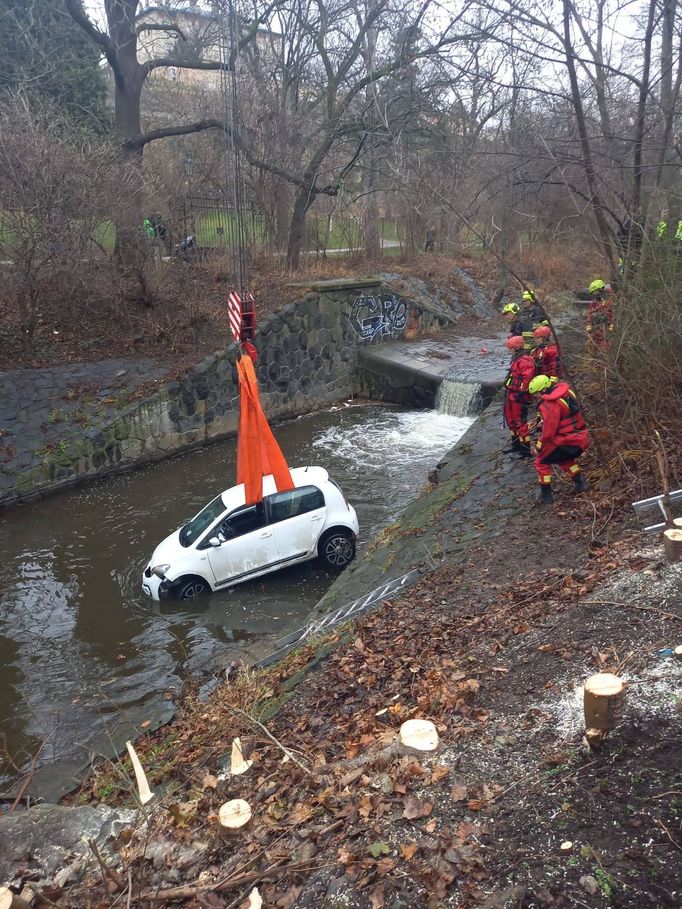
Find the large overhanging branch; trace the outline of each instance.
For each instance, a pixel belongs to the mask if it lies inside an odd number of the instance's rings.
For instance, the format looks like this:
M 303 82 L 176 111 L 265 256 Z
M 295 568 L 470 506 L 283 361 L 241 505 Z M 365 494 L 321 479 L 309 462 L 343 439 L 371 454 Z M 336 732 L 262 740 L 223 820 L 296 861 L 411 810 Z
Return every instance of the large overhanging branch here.
M 142 23 L 136 26 L 136 33 L 139 35 L 144 32 L 158 31 L 161 32 L 172 32 L 177 34 L 183 40 L 188 40 L 183 30 L 178 25 L 167 23 L 150 23 Z
M 143 65 L 145 74 L 149 73 L 158 68 L 167 67 L 172 67 L 196 70 L 209 71 L 231 70 L 234 65 L 233 58 L 226 62 L 220 61 L 188 61 L 184 59 L 172 56 L 152 58 Z M 251 22 L 237 44 L 236 53 L 240 52 L 256 38 L 259 29 L 281 2 L 281 0 L 273 0 L 260 15 Z M 145 27 L 151 30 L 172 30 L 184 37 L 178 26 L 154 23 L 147 26 L 140 26 L 140 30 Z M 68 0 L 73 3 L 79 0 Z
M 165 67 L 172 67 L 196 70 L 211 71 L 230 70 L 229 63 L 218 61 L 190 61 L 180 58 L 169 56 L 167 57 L 155 58 L 143 64 L 144 69 L 147 74 L 158 68 Z
M 97 28 L 82 7 L 80 0 L 65 0 L 66 8 L 73 19 L 88 36 L 100 47 L 113 71 L 115 79 L 121 84 L 123 77 L 118 61 L 115 48 L 109 35 Z
M 278 177 L 313 194 L 321 194 L 334 196 L 338 194 L 340 183 L 349 168 L 347 164 L 342 172 L 342 176 L 335 182 L 322 187 L 317 187 L 304 179 L 274 164 L 260 159 L 252 153 L 248 145 L 244 144 L 237 137 L 237 142 L 249 165 Z M 130 149 L 139 149 L 152 142 L 162 139 L 189 135 L 212 129 L 226 130 L 230 135 L 230 129 L 225 127 L 222 121 L 212 118 L 202 120 L 173 127 L 165 127 L 148 131 L 127 141 L 124 145 Z M 358 158 L 357 150 L 353 158 L 353 164 Z

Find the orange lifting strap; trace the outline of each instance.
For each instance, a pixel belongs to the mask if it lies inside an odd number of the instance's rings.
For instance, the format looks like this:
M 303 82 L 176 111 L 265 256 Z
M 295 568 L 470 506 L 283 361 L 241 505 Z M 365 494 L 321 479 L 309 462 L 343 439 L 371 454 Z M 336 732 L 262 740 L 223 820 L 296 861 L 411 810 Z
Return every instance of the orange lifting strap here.
M 238 441 L 237 482 L 245 484 L 245 501 L 247 506 L 263 500 L 262 480 L 265 475 L 273 474 L 278 492 L 294 489 L 294 484 L 286 460 L 270 428 L 259 401 L 257 382 L 253 363 L 249 356 L 240 356 L 237 363 L 240 391 L 240 417 Z

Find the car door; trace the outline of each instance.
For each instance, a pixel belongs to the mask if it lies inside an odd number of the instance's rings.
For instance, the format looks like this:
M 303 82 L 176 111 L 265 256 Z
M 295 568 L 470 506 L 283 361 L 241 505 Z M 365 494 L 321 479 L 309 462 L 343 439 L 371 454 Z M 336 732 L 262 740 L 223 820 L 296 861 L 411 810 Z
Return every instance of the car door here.
M 284 492 L 274 494 L 266 498 L 266 502 L 269 524 L 273 531 L 280 558 L 283 564 L 315 555 L 318 538 L 325 519 L 325 500 L 321 490 L 311 485 Z
M 267 570 L 279 560 L 278 551 L 271 528 L 267 525 L 263 503 L 250 506 L 244 506 L 234 511 L 208 534 L 201 547 L 206 549 L 210 566 L 215 578 L 216 587 L 225 586 L 229 583 L 247 579 Z M 223 541 L 220 546 L 211 546 L 207 540 L 216 536 Z

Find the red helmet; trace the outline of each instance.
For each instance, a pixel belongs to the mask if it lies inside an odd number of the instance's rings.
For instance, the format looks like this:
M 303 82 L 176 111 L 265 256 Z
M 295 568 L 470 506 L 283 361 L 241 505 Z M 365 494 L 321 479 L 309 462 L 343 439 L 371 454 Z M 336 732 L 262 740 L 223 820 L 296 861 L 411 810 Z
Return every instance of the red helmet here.
M 533 334 L 535 338 L 544 338 L 549 339 L 551 336 L 551 330 L 549 326 L 541 325 L 534 330 Z
M 523 348 L 524 344 L 524 337 L 517 335 L 515 336 L 510 336 L 505 342 L 506 347 L 510 350 L 515 350 Z

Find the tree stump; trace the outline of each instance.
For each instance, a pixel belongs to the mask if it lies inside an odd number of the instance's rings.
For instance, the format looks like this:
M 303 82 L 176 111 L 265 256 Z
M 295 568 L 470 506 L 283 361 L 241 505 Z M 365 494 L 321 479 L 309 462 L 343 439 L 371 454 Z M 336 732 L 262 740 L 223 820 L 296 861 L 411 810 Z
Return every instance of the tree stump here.
M 669 562 L 677 562 L 682 561 L 682 527 L 676 527 L 665 530 L 663 534 L 664 551 Z
M 610 673 L 599 673 L 586 680 L 584 687 L 584 709 L 586 728 L 590 730 L 598 730 L 602 732 L 607 732 L 615 726 L 620 718 L 625 702 L 625 683 L 617 676 Z
M 434 751 L 438 748 L 439 742 L 438 734 L 435 726 L 431 721 L 419 719 L 406 720 L 401 726 L 399 734 L 399 741 L 402 746 L 417 751 Z
M 250 821 L 252 814 L 250 806 L 244 799 L 235 799 L 225 803 L 220 807 L 218 817 L 219 823 L 224 832 L 230 834 L 236 832 Z

